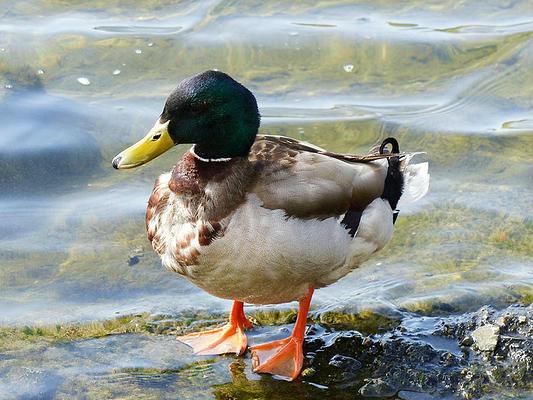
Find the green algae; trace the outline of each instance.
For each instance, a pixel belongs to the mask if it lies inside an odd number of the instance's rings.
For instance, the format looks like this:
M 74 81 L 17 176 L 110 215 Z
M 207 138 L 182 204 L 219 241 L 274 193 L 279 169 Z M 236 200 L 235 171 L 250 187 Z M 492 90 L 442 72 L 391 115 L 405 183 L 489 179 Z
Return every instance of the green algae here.
M 16 348 L 20 348 L 38 343 L 49 343 L 98 338 L 110 335 L 129 333 L 150 333 L 148 313 L 132 316 L 123 316 L 108 320 L 100 321 L 93 321 L 81 324 L 61 324 L 37 326 L 11 327 L 0 327 L 0 349 L 5 350 L 12 350 Z
M 439 206 L 431 206 L 417 214 L 403 217 L 398 219 L 395 225 L 395 234 L 388 247 L 384 249 L 383 254 L 392 257 L 390 261 L 395 261 L 395 257 L 405 257 L 406 253 L 412 254 L 413 250 L 429 257 L 428 248 L 420 245 L 428 242 L 435 245 L 442 245 L 446 243 L 471 243 L 472 246 L 461 246 L 462 260 L 436 260 L 413 258 L 438 267 L 441 263 L 445 264 L 439 268 L 447 270 L 451 263 L 456 262 L 462 263 L 469 259 L 475 259 L 479 262 L 492 257 L 519 256 L 526 256 L 533 251 L 533 223 L 527 219 L 489 212 L 484 212 L 450 202 Z
M 143 334 L 155 334 L 180 335 L 205 329 L 225 323 L 227 318 L 226 314 L 198 311 L 182 312 L 176 316 L 161 314 L 150 314 L 146 313 L 120 316 L 112 319 L 82 323 L 72 323 L 45 325 L 28 325 L 16 327 L 0 327 L 0 348 L 22 347 L 25 341 L 29 344 L 41 342 L 49 343 L 91 339 L 130 333 Z M 370 310 L 364 310 L 358 313 L 347 313 L 330 311 L 316 314 L 312 312 L 309 318 L 309 322 L 316 322 L 326 327 L 338 329 L 353 329 L 369 334 L 385 331 L 396 327 L 400 319 L 387 317 Z M 291 309 L 279 310 L 273 309 L 268 311 L 264 310 L 258 310 L 247 314 L 255 326 L 270 326 L 291 324 L 296 320 L 297 309 Z
M 529 305 L 533 304 L 533 287 L 530 285 L 524 285 L 516 289 L 520 297 L 518 301 L 523 304 L 525 305 Z
M 297 311 L 293 309 L 271 309 L 267 310 L 257 310 L 253 312 L 249 315 L 254 323 L 260 325 L 276 325 L 287 324 L 295 322 L 297 315 Z
M 342 330 L 356 330 L 366 334 L 371 334 L 388 330 L 396 327 L 399 323 L 399 318 L 385 315 L 370 309 L 363 309 L 358 312 L 351 312 L 340 309 L 332 311 L 311 311 L 308 320 L 326 327 Z M 255 325 L 280 325 L 291 324 L 296 321 L 297 313 L 297 309 L 270 309 L 268 310 L 256 310 L 248 314 Z
M 440 313 L 462 312 L 469 309 L 470 298 L 453 297 L 453 291 L 447 296 L 431 296 L 431 290 L 437 291 L 444 287 L 473 287 L 477 286 L 478 293 L 482 293 L 486 302 L 494 304 L 511 304 L 519 301 L 530 302 L 531 286 L 520 282 L 509 283 L 505 288 L 495 293 L 489 283 L 503 281 L 513 273 L 513 269 L 523 268 L 530 263 L 529 256 L 532 252 L 533 224 L 528 220 L 511 216 L 479 211 L 457 204 L 450 203 L 446 205 L 433 206 L 417 214 L 398 218 L 393 238 L 375 261 L 386 260 L 388 264 L 408 263 L 413 267 L 424 264 L 424 269 L 418 272 L 412 271 L 412 292 L 428 293 L 416 299 L 408 300 L 404 306 L 411 311 L 433 315 Z M 434 252 L 435 248 L 441 249 L 437 258 Z
M 341 330 L 355 330 L 364 334 L 373 334 L 393 329 L 400 324 L 400 318 L 394 318 L 377 313 L 372 310 L 363 310 L 358 313 L 347 313 L 340 311 L 329 311 L 320 313 L 316 321 L 322 325 Z

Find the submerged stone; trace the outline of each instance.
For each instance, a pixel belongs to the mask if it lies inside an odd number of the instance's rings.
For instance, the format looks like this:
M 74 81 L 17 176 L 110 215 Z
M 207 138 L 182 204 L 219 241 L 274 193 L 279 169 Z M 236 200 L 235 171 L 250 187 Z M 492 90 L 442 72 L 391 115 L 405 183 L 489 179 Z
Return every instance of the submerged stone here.
M 139 260 L 139 256 L 135 255 L 130 255 L 128 259 L 128 264 L 129 266 L 133 266 L 139 263 L 140 259 Z

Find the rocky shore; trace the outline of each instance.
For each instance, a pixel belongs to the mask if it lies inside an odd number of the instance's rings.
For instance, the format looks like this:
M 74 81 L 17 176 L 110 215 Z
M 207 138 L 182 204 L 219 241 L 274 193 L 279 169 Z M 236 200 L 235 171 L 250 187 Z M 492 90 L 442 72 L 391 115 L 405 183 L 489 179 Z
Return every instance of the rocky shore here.
M 393 319 L 368 312 L 349 314 L 332 312 L 312 314 L 304 346 L 305 358 L 302 376 L 292 383 L 252 372 L 250 356 L 201 357 L 193 355 L 189 348 L 175 340 L 175 335 L 223 323 L 226 316 L 197 312 L 177 316 L 143 314 L 122 316 L 112 320 L 73 325 L 10 327 L 0 328 L 0 398 L 136 398 L 141 394 L 147 398 L 160 398 L 238 400 L 252 399 L 271 400 L 320 399 L 348 400 L 373 398 L 411 400 L 446 399 L 528 399 L 533 393 L 533 305 L 515 305 L 499 310 L 486 306 L 475 312 L 444 316 L 426 316 L 401 310 Z M 250 345 L 286 336 L 292 327 L 294 310 L 250 311 L 255 327 L 248 334 Z
M 476 312 L 443 318 L 414 316 L 405 318 L 398 327 L 387 333 L 365 336 L 355 331 L 334 332 L 314 325 L 309 333 L 305 348 L 307 360 L 302 378 L 325 386 L 335 391 L 353 392 L 355 397 L 396 398 L 411 400 L 442 398 L 462 398 L 466 399 L 499 398 L 533 390 L 533 306 L 514 305 L 499 311 L 487 306 L 480 309 Z

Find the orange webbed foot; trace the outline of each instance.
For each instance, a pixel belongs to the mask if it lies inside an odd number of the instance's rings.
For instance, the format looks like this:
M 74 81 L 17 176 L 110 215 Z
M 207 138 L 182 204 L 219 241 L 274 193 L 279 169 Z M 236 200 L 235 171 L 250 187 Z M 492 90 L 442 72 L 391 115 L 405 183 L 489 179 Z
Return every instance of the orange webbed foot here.
M 303 364 L 303 340 L 292 336 L 288 338 L 254 346 L 250 348 L 252 356 L 252 363 L 254 372 L 267 373 L 293 380 L 299 375 Z
M 309 287 L 307 295 L 300 299 L 298 316 L 291 336 L 285 339 L 278 340 L 250 347 L 252 355 L 252 363 L 254 372 L 264 373 L 268 373 L 292 380 L 298 377 L 303 365 L 303 346 L 307 316 L 313 292 L 313 288 Z
M 252 328 L 252 324 L 245 316 L 242 302 L 235 301 L 230 315 L 230 319 L 228 323 L 222 327 L 201 332 L 197 332 L 177 337 L 178 340 L 190 346 L 197 355 L 214 355 L 232 353 L 239 355 L 245 352 L 247 345 L 247 339 L 244 330 Z
M 177 337 L 178 340 L 190 346 L 197 355 L 213 355 L 230 353 L 241 354 L 246 350 L 247 344 L 247 339 L 243 328 L 235 324 L 229 323 L 222 327 L 202 332 L 193 333 Z

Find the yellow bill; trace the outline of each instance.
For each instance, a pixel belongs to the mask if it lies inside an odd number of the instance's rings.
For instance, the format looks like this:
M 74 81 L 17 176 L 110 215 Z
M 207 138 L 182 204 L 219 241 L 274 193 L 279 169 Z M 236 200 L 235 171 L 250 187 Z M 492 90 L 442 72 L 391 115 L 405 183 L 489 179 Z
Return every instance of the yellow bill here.
M 123 151 L 113 159 L 112 164 L 115 169 L 124 169 L 137 167 L 148 162 L 167 151 L 175 145 L 168 132 L 168 127 L 169 121 L 162 124 L 158 121 L 157 121 L 154 126 L 143 139 Z

